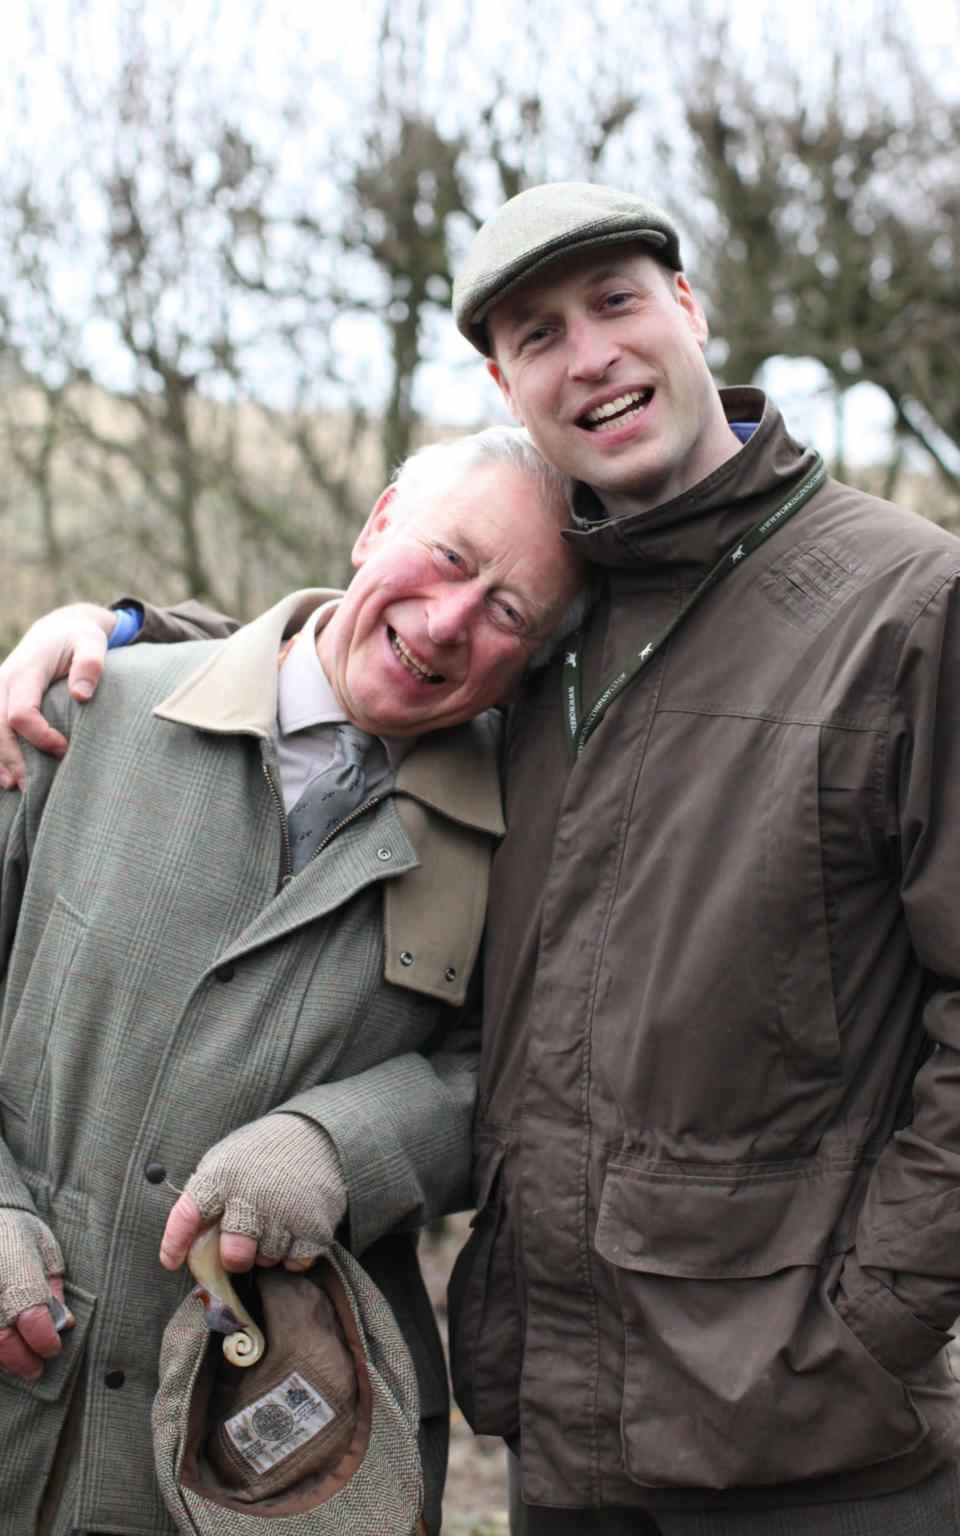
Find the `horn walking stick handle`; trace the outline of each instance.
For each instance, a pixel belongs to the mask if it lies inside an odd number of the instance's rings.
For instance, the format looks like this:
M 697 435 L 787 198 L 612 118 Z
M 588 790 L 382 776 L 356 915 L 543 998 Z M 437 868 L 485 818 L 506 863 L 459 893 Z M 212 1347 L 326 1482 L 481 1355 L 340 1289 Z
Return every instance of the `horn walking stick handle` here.
M 224 1334 L 223 1353 L 228 1362 L 239 1367 L 249 1367 L 261 1359 L 266 1349 L 265 1337 L 243 1304 L 222 1264 L 219 1247 L 220 1231 L 218 1224 L 202 1232 L 191 1246 L 187 1256 L 187 1266 L 197 1282 L 194 1292 L 204 1304 L 208 1329 Z

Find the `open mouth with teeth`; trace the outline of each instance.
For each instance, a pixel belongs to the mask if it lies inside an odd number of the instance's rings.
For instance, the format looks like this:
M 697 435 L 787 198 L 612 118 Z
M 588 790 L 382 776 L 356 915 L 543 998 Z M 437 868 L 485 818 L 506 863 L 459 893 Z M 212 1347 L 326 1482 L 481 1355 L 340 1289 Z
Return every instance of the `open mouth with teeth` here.
M 431 672 L 418 660 L 395 631 L 388 625 L 388 635 L 392 649 L 404 667 L 417 679 L 432 685 L 442 684 L 446 679 L 443 675 Z
M 601 433 L 622 425 L 645 410 L 653 399 L 654 389 L 650 387 L 642 390 L 628 392 L 585 413 L 578 420 L 578 425 L 592 432 Z

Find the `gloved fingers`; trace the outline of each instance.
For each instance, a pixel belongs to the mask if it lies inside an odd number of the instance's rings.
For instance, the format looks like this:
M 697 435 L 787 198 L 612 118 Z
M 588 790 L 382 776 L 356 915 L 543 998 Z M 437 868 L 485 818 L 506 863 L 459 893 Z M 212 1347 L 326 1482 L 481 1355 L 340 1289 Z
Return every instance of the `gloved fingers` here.
M 168 1270 L 175 1270 L 184 1262 L 192 1244 L 209 1223 L 191 1194 L 185 1191 L 178 1199 L 168 1215 L 161 1243 L 159 1256 L 161 1265 Z
M 0 1222 L 0 1327 L 17 1327 L 17 1319 L 27 1310 L 42 1306 L 45 1310 L 50 1294 L 48 1266 L 62 1275 L 63 1263 L 61 1251 L 52 1234 L 39 1219 L 30 1213 L 14 1210 L 4 1210 Z
M 282 1262 L 286 1268 L 296 1271 L 308 1270 L 329 1246 L 329 1239 L 313 1235 L 296 1236 L 283 1227 L 265 1227 L 260 1237 L 256 1264 L 265 1267 Z
M 222 1215 L 225 1201 L 222 1180 L 197 1170 L 187 1179 L 181 1199 L 187 1195 L 201 1216 L 203 1225 L 210 1225 Z
M 264 1267 L 279 1263 L 287 1256 L 292 1239 L 292 1233 L 285 1227 L 275 1223 L 264 1223 L 259 1236 L 257 1262 Z
M 286 1268 L 293 1270 L 305 1270 L 311 1268 L 320 1256 L 329 1245 L 320 1243 L 313 1239 L 300 1237 L 292 1240 L 284 1261 Z
M 38 1222 L 36 1229 L 36 1243 L 48 1282 L 56 1278 L 61 1281 L 59 1297 L 62 1301 L 62 1278 L 65 1267 L 62 1252 L 59 1244 L 50 1229 L 43 1222 Z
M 220 1220 L 221 1232 L 225 1234 L 239 1234 L 259 1241 L 267 1225 L 265 1218 L 258 1208 L 247 1199 L 235 1198 L 227 1198 L 224 1203 Z
M 220 1256 L 224 1269 L 229 1273 L 243 1273 L 250 1269 L 257 1260 L 257 1238 L 247 1234 L 228 1231 L 221 1229 L 220 1244 Z

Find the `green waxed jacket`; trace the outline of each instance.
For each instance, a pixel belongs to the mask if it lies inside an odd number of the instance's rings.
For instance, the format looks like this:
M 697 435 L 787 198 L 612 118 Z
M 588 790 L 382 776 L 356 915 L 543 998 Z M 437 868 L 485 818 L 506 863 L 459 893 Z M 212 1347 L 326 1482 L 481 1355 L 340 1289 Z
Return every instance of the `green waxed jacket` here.
M 417 1306 L 418 1273 L 408 1240 L 388 1235 L 466 1203 L 476 1044 L 458 1009 L 479 943 L 490 849 L 501 828 L 494 725 L 488 719 L 422 739 L 404 760 L 394 791 L 350 824 L 297 877 L 282 883 L 282 823 L 271 784 L 277 644 L 328 592 L 295 594 L 229 640 L 162 648 L 143 645 L 111 658 L 96 699 L 80 710 L 60 686 L 48 696 L 47 715 L 72 741 L 63 763 L 31 754 L 26 794 L 0 798 L 0 1116 L 0 1205 L 37 1211 L 65 1251 L 67 1297 L 78 1323 L 36 1386 L 0 1373 L 0 1533 L 29 1536 L 53 1466 L 67 1487 L 48 1513 L 47 1528 L 168 1532 L 171 1527 L 155 1486 L 148 1424 L 161 1332 L 190 1282 L 160 1269 L 156 1253 L 173 1194 L 144 1175 L 152 1163 L 180 1188 L 205 1150 L 235 1127 L 283 1106 L 322 1124 L 337 1146 L 349 1189 L 349 1235 L 402 1319 L 417 1363 L 424 1416 L 446 1419 L 446 1383 L 429 1308 Z

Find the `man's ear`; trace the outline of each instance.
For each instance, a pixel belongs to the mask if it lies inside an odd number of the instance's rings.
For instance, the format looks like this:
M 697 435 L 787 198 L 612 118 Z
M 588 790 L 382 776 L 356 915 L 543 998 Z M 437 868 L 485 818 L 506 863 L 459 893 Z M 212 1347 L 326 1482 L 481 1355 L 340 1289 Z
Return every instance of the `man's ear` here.
M 517 408 L 506 376 L 494 358 L 488 358 L 486 364 L 488 373 L 498 387 L 510 413 L 521 425 L 525 425 L 524 421 Z
M 396 485 L 390 485 L 381 493 L 376 502 L 353 546 L 351 557 L 354 568 L 359 568 L 374 550 L 393 524 L 393 504 L 396 494 Z
M 680 273 L 674 275 L 675 298 L 684 311 L 691 329 L 701 348 L 705 348 L 709 335 L 709 328 L 705 313 L 684 274 Z

